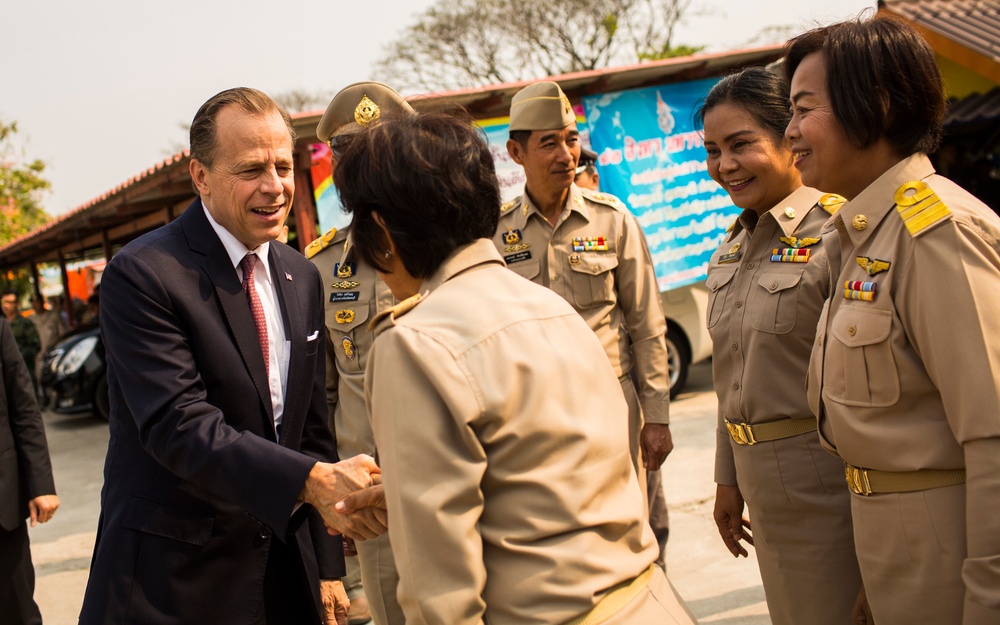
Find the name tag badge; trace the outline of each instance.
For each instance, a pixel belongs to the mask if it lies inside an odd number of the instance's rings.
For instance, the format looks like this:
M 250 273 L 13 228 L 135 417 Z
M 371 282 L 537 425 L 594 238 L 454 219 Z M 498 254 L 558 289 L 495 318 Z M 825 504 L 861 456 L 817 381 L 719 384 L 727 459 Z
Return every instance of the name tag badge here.
M 359 291 L 353 291 L 351 292 L 339 292 L 331 293 L 329 301 L 331 303 L 354 301 L 359 301 Z
M 532 257 L 530 251 L 523 251 L 517 253 L 505 256 L 504 257 L 505 262 L 509 265 L 515 263 L 531 259 Z

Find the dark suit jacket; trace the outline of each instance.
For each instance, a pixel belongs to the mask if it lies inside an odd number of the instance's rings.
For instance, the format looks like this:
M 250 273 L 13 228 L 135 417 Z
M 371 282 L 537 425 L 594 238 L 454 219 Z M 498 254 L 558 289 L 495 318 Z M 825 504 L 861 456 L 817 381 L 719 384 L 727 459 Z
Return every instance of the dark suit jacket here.
M 0 529 L 11 531 L 20 526 L 28 515 L 28 501 L 36 497 L 55 493 L 51 466 L 43 423 L 27 368 L 16 344 L 12 330 L 7 320 L 0 315 L 0 365 L 2 369 L 2 384 L 0 388 Z
M 128 244 L 107 266 L 102 278 L 100 323 L 107 353 L 111 414 L 101 516 L 93 562 L 80 623 L 248 623 L 259 604 L 268 551 L 275 539 L 300 552 L 303 571 L 319 618 L 319 578 L 337 578 L 344 574 L 341 541 L 328 536 L 317 512 L 306 504 L 292 515 L 298 495 L 315 460 L 336 461 L 335 442 L 326 422 L 323 289 L 318 271 L 297 251 L 273 241 L 268 255 L 291 347 L 280 445 L 276 444 L 266 372 L 250 310 L 238 276 L 198 199 L 177 220 Z

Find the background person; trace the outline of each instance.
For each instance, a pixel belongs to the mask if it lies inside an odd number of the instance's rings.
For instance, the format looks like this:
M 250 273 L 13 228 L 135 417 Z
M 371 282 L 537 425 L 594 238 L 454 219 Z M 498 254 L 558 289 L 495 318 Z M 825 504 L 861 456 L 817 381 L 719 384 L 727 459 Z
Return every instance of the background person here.
M 37 395 L 38 384 L 36 378 L 34 364 L 41 350 L 41 342 L 38 331 L 33 323 L 27 318 L 20 314 L 20 296 L 15 290 L 6 290 L 0 296 L 0 306 L 13 334 L 15 342 L 24 361 L 28 366 L 28 371 L 31 384 Z
M 568 301 L 596 333 L 618 377 L 629 407 L 629 450 L 645 493 L 645 474 L 639 467 L 657 471 L 673 447 L 669 426 L 669 386 L 665 337 L 666 326 L 650 255 L 639 224 L 621 201 L 613 196 L 580 189 L 573 182 L 581 149 L 575 117 L 568 99 L 556 83 L 545 81 L 526 86 L 512 98 L 510 118 L 511 137 L 506 144 L 511 158 L 525 169 L 525 194 L 503 205 L 494 243 L 511 271 L 551 289 Z M 639 386 L 635 386 L 630 375 L 634 367 Z
M 968 625 L 1000 622 L 1000 431 L 1000 317 L 996 313 L 1000 281 L 1000 222 L 989 208 L 946 178 L 936 175 L 927 155 L 938 147 L 945 104 L 941 77 L 931 48 L 912 27 L 888 18 L 843 22 L 810 31 L 789 41 L 785 69 L 791 80 L 792 118 L 786 130 L 804 184 L 841 194 L 849 201 L 822 231 L 835 286 L 821 319 L 808 377 L 810 406 L 819 416 L 821 440 L 847 464 L 857 556 L 875 623 L 960 623 Z
M 376 343 L 366 371 L 366 395 L 385 480 L 392 541 L 400 573 L 399 597 L 408 625 L 481 623 L 508 624 L 564 623 L 590 614 L 600 604 L 612 614 L 605 623 L 694 623 L 654 562 L 658 551 L 644 517 L 641 492 L 623 450 L 629 437 L 621 389 L 597 339 L 579 315 L 559 297 L 508 272 L 491 241 L 498 220 L 499 191 L 489 148 L 470 120 L 446 115 L 411 115 L 383 121 L 347 144 L 334 175 L 346 209 L 353 213 L 352 237 L 358 252 L 374 267 L 401 303 L 376 318 Z M 552 372 L 572 372 L 555 381 Z
M 773 625 L 845 625 L 862 585 L 854 550 L 849 494 L 841 485 L 844 464 L 820 448 L 816 421 L 806 401 L 805 378 L 820 311 L 830 292 L 827 257 L 820 238 L 820 228 L 844 199 L 803 186 L 783 133 L 789 119 L 787 81 L 767 68 L 750 68 L 722 79 L 709 93 L 698 113 L 703 125 L 708 173 L 743 211 L 709 263 L 707 283 L 710 293 L 708 324 L 713 340 L 713 378 L 719 402 L 715 479 L 718 484 L 714 516 L 724 543 L 734 556 L 748 555 L 741 541 L 754 546 Z M 749 508 L 752 525 L 743 518 L 744 500 Z
M 374 437 L 364 401 L 364 374 L 374 337 L 369 325 L 376 314 L 391 307 L 395 301 L 388 287 L 349 241 L 349 228 L 330 230 L 307 247 L 306 254 L 321 273 L 325 285 L 327 376 L 327 392 L 331 427 L 336 435 L 338 456 L 346 459 L 362 454 L 376 456 Z M 357 560 L 360 564 L 360 580 L 351 576 L 351 558 L 345 583 L 352 600 L 351 617 L 361 621 L 365 611 L 358 606 L 368 605 L 372 620 L 378 625 L 402 625 L 405 620 L 396 595 L 399 578 L 387 533 L 379 537 L 357 542 Z M 413 113 L 412 108 L 392 89 L 380 83 L 364 82 L 349 85 L 335 95 L 317 126 L 317 137 L 330 144 L 334 171 L 337 166 L 340 144 L 378 121 L 383 115 L 390 116 Z
M 27 518 L 32 526 L 50 521 L 60 504 L 56 495 L 42 416 L 39 410 L 28 369 L 15 343 L 13 332 L 7 320 L 0 317 L 0 368 L 2 372 L 0 383 L 0 449 L 5 450 L 0 456 L 0 580 L 0 625 L 42 625 L 40 610 L 33 599 L 35 579 L 30 550 Z
M 595 191 L 600 191 L 600 177 L 596 167 L 597 157 L 597 153 L 585 148 L 581 148 L 581 153 L 578 162 L 575 175 L 574 182 L 578 187 Z
M 202 105 L 191 124 L 191 176 L 199 196 L 177 220 L 129 243 L 108 263 L 102 278 L 101 327 L 107 354 L 110 401 L 110 436 L 97 541 L 80 622 L 287 623 L 345 622 L 347 599 L 338 578 L 344 573 L 340 539 L 329 536 L 323 524 L 362 539 L 384 530 L 371 511 L 347 518 L 333 510 L 336 502 L 353 490 L 371 485 L 378 470 L 370 458 L 361 457 L 336 464 L 335 442 L 327 425 L 324 360 L 320 349 L 323 331 L 322 284 L 317 270 L 295 250 L 274 241 L 285 222 L 294 193 L 292 147 L 295 139 L 288 114 L 263 92 L 241 87 L 221 92 Z

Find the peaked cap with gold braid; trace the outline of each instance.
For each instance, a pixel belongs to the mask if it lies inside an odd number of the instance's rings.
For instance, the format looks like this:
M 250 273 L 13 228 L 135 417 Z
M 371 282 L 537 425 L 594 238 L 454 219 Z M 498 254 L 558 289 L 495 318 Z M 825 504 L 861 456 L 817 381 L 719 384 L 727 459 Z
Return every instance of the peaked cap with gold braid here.
M 317 137 L 325 142 L 338 135 L 358 132 L 383 116 L 413 113 L 412 107 L 395 91 L 382 83 L 374 82 L 358 82 L 345 87 L 334 96 L 317 126 Z

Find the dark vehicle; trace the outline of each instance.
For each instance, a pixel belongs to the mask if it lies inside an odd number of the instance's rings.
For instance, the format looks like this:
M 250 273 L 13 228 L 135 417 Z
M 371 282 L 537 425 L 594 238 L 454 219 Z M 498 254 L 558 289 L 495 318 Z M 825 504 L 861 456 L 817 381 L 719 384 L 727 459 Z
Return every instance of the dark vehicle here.
M 106 372 L 105 350 L 100 335 L 99 327 L 96 323 L 83 326 L 65 336 L 44 355 L 41 383 L 46 395 L 50 409 L 58 413 L 73 413 L 91 411 L 105 420 L 109 418 L 109 399 Z

